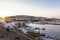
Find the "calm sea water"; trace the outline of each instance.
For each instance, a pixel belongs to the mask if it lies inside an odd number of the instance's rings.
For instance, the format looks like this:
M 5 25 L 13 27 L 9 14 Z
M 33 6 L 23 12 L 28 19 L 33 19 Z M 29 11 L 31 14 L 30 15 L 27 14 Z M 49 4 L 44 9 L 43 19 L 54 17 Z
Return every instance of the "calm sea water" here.
M 45 28 L 47 33 L 51 35 L 56 35 L 56 37 L 60 37 L 60 25 L 50 25 L 44 24 L 46 25 L 34 24 L 30 24 L 30 26 L 35 27 L 41 28 Z

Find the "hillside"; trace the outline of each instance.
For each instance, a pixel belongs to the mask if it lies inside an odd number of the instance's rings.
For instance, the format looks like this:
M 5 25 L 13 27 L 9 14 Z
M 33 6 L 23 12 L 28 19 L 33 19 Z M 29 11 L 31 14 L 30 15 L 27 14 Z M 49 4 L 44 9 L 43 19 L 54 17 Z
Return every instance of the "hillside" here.
M 27 38 L 23 36 L 25 35 L 17 34 L 16 32 L 10 31 L 5 30 L 5 28 L 0 27 L 0 40 L 30 40 Z

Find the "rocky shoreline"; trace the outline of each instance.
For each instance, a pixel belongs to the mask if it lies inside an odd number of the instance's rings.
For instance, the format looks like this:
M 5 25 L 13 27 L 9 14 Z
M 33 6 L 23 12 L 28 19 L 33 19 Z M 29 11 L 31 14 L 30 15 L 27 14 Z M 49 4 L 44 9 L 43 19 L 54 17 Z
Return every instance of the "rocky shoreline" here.
M 18 35 L 17 33 L 12 31 L 8 31 L 3 28 L 0 27 L 0 40 L 31 40 L 26 37 L 23 37 L 25 36 L 20 33 Z

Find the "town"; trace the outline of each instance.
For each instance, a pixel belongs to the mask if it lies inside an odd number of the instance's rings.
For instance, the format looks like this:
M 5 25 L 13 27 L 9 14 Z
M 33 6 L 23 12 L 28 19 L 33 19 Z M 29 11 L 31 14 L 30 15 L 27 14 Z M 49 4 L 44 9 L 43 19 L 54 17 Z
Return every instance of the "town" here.
M 30 22 L 40 24 L 49 24 L 56 25 L 60 25 L 60 19 L 58 18 L 53 18 L 41 17 L 30 16 L 24 15 L 18 15 L 14 16 L 8 16 L 4 18 L 7 20 L 11 19 L 11 20 L 15 19 L 16 21 L 25 22 Z
M 12 39 L 14 39 L 14 40 L 16 39 L 18 40 L 21 39 L 21 40 L 59 40 L 59 38 L 56 37 L 54 34 L 52 37 L 51 35 L 47 35 L 46 31 L 45 31 L 47 29 L 43 28 L 41 29 L 41 28 L 33 28 L 33 27 L 29 26 L 31 22 L 32 24 L 42 24 L 42 25 L 48 24 L 48 25 L 60 25 L 58 22 L 60 22 L 60 19 L 57 18 L 46 18 L 46 17 L 34 17 L 35 16 L 17 15 L 17 16 L 8 16 L 4 18 L 0 18 L 0 25 L 2 27 L 1 30 L 3 30 L 3 32 L 4 32 L 5 29 L 5 32 L 8 31 L 8 33 L 7 34 L 10 35 L 9 33 L 11 32 L 11 36 L 12 36 L 12 34 L 14 34 L 18 36 L 15 36 L 15 39 L 13 38 Z M 1 36 L 1 38 L 4 38 L 4 36 L 3 33 L 1 35 L 3 35 L 3 36 Z M 18 35 L 20 35 L 19 37 Z M 13 33 L 13 32 L 15 32 Z M 7 22 L 7 23 L 6 22 Z M 55 23 L 56 22 L 56 23 Z M 29 25 L 28 25 L 29 24 Z M 5 34 L 5 33 L 4 33 Z M 8 36 L 7 37 L 8 37 Z M 13 37 L 14 37 L 14 36 Z

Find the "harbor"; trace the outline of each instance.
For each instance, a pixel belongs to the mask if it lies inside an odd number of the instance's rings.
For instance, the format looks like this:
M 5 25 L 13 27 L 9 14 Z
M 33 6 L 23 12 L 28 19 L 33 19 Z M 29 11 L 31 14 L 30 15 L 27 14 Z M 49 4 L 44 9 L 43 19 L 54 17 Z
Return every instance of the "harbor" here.
M 22 22 L 23 21 L 19 22 L 14 19 L 14 20 L 9 19 L 9 20 L 6 20 L 6 21 L 5 20 L 0 20 L 0 26 L 4 28 L 3 32 L 5 30 L 10 32 L 8 32 L 9 35 L 11 34 L 9 34 L 11 32 L 11 33 L 14 33 L 15 32 L 17 34 L 17 36 L 20 36 L 17 38 L 17 40 L 21 39 L 20 40 L 57 40 L 60 39 L 60 36 L 59 36 L 60 34 L 57 34 L 58 33 L 57 31 L 59 31 L 60 28 L 57 30 L 56 29 L 58 26 L 60 26 L 60 25 L 55 25 L 55 26 L 52 25 L 51 24 L 49 25 L 49 24 L 39 24 L 38 23 L 36 24 L 36 23 L 30 23 L 30 22 Z M 57 26 L 56 28 L 55 26 Z M 54 29 L 52 27 L 54 27 Z M 26 37 L 26 39 L 24 37 Z M 7 38 L 6 40 L 8 40 Z M 14 39 L 13 37 L 12 38 Z M 22 37 L 20 38 L 20 37 Z M 2 30 L 1 30 L 2 31 Z M 56 30 L 56 31 L 55 30 Z M 4 36 L 4 35 L 3 35 Z M 22 39 L 23 38 L 23 39 Z M 11 40 L 12 40 L 12 39 Z

